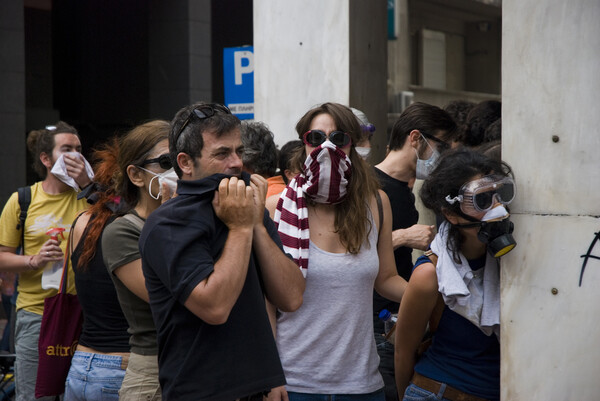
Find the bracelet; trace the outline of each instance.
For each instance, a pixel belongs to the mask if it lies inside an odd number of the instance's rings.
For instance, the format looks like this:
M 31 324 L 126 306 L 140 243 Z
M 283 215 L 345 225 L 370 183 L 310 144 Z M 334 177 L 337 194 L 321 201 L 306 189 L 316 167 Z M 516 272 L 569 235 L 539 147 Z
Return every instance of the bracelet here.
M 35 255 L 34 255 L 30 256 L 30 257 L 28 261 L 28 266 L 30 270 L 35 270 L 35 268 L 32 263 L 32 261 Z

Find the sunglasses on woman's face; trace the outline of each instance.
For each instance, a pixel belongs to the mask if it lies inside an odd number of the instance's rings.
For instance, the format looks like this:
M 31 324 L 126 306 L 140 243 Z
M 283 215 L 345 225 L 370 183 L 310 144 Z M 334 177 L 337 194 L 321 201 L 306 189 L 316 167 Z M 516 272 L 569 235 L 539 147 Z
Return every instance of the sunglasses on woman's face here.
M 158 163 L 161 168 L 165 170 L 168 170 L 172 168 L 172 165 L 171 160 L 169 154 L 163 154 L 159 156 L 160 157 L 145 160 L 141 165 L 142 167 L 148 164 L 157 163 Z
M 324 143 L 327 139 L 337 147 L 342 148 L 351 144 L 351 139 L 349 134 L 341 131 L 334 131 L 329 134 L 329 136 L 324 132 L 320 130 L 310 130 L 303 135 L 303 139 L 304 143 L 308 145 L 313 147 L 317 147 Z

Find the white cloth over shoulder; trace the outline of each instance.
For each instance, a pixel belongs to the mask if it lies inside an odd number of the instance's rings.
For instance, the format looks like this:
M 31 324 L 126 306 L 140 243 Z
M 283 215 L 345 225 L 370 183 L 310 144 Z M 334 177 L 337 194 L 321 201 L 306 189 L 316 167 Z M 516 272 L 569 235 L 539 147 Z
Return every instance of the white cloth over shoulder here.
M 60 156 L 55 163 L 51 171 L 51 173 L 63 182 L 73 188 L 77 191 L 80 191 L 80 187 L 73 178 L 68 175 L 67 172 L 64 160 L 64 155 L 67 154 L 73 157 L 79 157 L 83 160 L 88 178 L 92 181 L 94 177 L 94 173 L 92 168 L 88 161 L 78 152 L 70 152 L 59 155 Z
M 440 227 L 439 231 L 431 245 L 431 249 L 438 257 L 436 268 L 438 280 L 438 288 L 443 297 L 445 304 L 453 311 L 464 317 L 478 327 L 488 336 L 494 333 L 500 338 L 500 300 L 499 267 L 498 260 L 492 256 L 488 254 L 484 268 L 474 273 L 471 269 L 467 260 L 464 255 L 460 254 L 461 264 L 456 264 L 447 246 L 448 231 L 450 226 L 448 222 L 444 222 Z

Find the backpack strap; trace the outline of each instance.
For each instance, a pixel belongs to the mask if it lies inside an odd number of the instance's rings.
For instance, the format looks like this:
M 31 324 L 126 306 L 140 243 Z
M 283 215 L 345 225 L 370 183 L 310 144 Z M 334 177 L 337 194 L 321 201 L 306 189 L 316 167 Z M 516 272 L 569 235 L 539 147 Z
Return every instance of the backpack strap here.
M 17 191 L 18 193 L 18 200 L 20 208 L 19 222 L 18 223 L 16 229 L 21 231 L 21 254 L 25 254 L 24 249 L 24 244 L 25 222 L 29 206 L 31 202 L 31 186 L 26 186 L 24 187 L 19 187 Z

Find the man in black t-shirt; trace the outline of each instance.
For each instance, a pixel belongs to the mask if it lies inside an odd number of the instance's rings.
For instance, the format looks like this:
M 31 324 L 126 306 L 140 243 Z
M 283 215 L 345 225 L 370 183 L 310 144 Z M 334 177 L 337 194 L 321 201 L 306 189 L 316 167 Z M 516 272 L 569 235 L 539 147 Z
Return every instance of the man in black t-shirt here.
M 297 265 L 283 253 L 277 232 L 264 207 L 267 180 L 257 175 L 242 174 L 240 121 L 222 105 L 199 103 L 184 108 L 175 115 L 169 140 L 170 155 L 179 178 L 176 197 L 166 202 L 148 218 L 140 239 L 143 269 L 157 331 L 159 348 L 159 377 L 164 400 L 232 400 L 269 392 L 273 388 L 285 385 L 285 380 L 265 307 L 264 296 L 281 310 L 294 311 L 301 305 L 304 288 L 304 279 Z
M 435 226 L 417 224 L 419 215 L 415 207 L 415 197 L 411 190 L 416 178 L 424 179 L 429 171 L 436 165 L 436 160 L 440 153 L 447 149 L 457 136 L 458 132 L 456 124 L 447 112 L 437 107 L 423 103 L 414 103 L 404 110 L 393 127 L 388 145 L 388 153 L 383 161 L 374 167 L 382 188 L 390 199 L 393 220 L 392 235 L 396 266 L 399 275 L 408 281 L 412 272 L 412 249 L 426 250 L 435 235 Z M 398 400 L 395 384 L 393 360 L 394 347 L 383 339 L 384 326 L 378 315 L 381 310 L 385 309 L 397 314 L 399 305 L 380 296 L 374 292 L 373 307 L 374 330 L 380 357 L 380 371 L 384 379 L 385 385 L 386 400 Z

